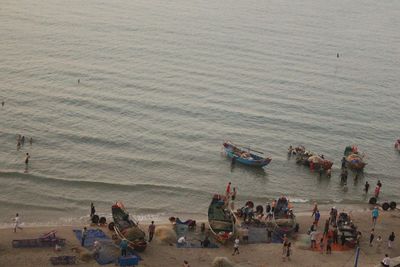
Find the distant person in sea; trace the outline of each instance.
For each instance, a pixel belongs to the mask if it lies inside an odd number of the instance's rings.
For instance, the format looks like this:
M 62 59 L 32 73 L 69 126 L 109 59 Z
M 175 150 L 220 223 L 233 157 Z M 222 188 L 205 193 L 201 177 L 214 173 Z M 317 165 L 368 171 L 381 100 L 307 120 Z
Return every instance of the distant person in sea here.
M 6 102 L 2 101 L 2 107 L 4 107 L 5 103 Z
M 234 242 L 234 250 L 232 256 L 237 255 L 235 254 L 240 254 L 239 249 L 239 241 L 240 243 L 239 237 L 236 237 L 235 241 Z
M 21 145 L 23 146 L 25 142 L 25 136 L 22 136 L 21 141 Z
M 337 58 L 339 58 L 339 53 L 337 53 Z
M 321 178 L 323 174 L 324 169 L 322 168 L 324 167 L 320 166 L 319 171 L 319 177 Z
M 379 211 L 377 206 L 376 205 L 372 211 L 372 222 L 375 227 L 377 220 L 377 219 L 379 215 Z
M 84 247 L 86 238 L 87 238 L 87 229 L 88 228 L 84 227 L 81 233 L 81 246 Z
M 344 169 L 346 168 L 346 159 L 344 156 L 341 161 L 341 168 Z
M 155 231 L 155 227 L 156 227 L 154 223 L 154 221 L 152 221 L 148 228 L 149 238 L 148 242 L 151 242 L 153 238 Z
M 393 246 L 393 243 L 395 239 L 395 234 L 396 233 L 392 232 L 388 239 L 388 247 L 390 250 Z
M 33 139 L 32 136 L 29 140 L 30 145 L 34 144 L 33 143 Z
M 378 180 L 377 185 L 380 189 L 382 186 L 382 184 L 380 180 Z
M 92 201 L 91 205 L 90 218 L 92 219 L 96 212 L 95 207 Z
M 377 186 L 376 187 L 374 193 L 375 198 L 378 198 L 379 196 L 381 187 Z
M 29 163 L 30 156 L 29 153 L 26 153 L 25 161 L 26 167 Z
M 78 78 L 77 83 L 80 84 L 80 79 L 79 80 Z
M 372 247 L 373 246 L 373 242 L 375 237 L 374 230 L 374 229 L 373 227 L 370 233 L 370 235 L 369 246 Z
M 22 222 L 21 224 L 20 218 L 18 213 L 17 213 L 14 219 L 14 233 L 16 233 L 17 229 L 18 229 L 22 230 L 23 228 L 21 226 Z
M 369 190 L 370 185 L 367 180 L 364 186 L 364 190 L 367 195 Z

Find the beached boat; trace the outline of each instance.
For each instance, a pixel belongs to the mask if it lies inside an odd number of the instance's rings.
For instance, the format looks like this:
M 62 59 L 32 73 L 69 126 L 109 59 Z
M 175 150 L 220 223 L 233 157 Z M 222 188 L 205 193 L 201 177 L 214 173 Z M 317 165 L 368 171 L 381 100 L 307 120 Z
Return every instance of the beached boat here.
M 357 146 L 352 145 L 354 146 L 348 146 L 345 148 L 344 155 L 346 158 L 346 162 L 348 167 L 353 170 L 358 171 L 362 171 L 367 164 L 364 160 L 364 155 L 360 154 L 357 147 Z
M 229 207 L 229 200 L 227 200 L 225 196 L 220 195 L 216 194 L 213 197 L 208 210 L 208 219 L 210 231 L 212 232 L 218 242 L 224 243 L 228 240 L 234 236 L 235 228 L 235 221 L 234 216 L 232 212 Z
M 339 236 L 344 235 L 345 237 L 346 244 L 350 247 L 354 247 L 356 243 L 357 235 L 357 229 L 355 225 L 353 224 L 349 215 L 349 214 L 343 212 L 339 214 L 337 222 L 337 226 L 339 231 Z
M 263 152 L 256 151 L 252 149 L 239 146 L 234 144 L 229 141 L 224 141 L 223 146 L 225 150 L 227 156 L 232 159 L 232 162 L 238 162 L 248 166 L 258 167 L 262 167 L 266 166 L 271 162 L 271 158 L 265 158 L 256 154 L 263 154 Z
M 139 228 L 137 220 L 136 222 L 131 218 L 130 218 L 129 214 L 126 210 L 122 202 L 118 202 L 112 206 L 112 215 L 114 222 L 109 224 L 109 229 L 114 230 L 117 236 L 120 240 L 125 239 L 128 241 L 128 246 L 137 251 L 141 252 L 145 250 L 147 246 L 147 243 L 145 239 L 145 232 Z
M 275 230 L 279 235 L 283 236 L 284 234 L 289 235 L 295 231 L 297 227 L 296 219 L 291 206 L 287 197 L 282 196 L 276 201 L 275 206 L 273 213 L 273 222 L 274 222 L 276 226 Z

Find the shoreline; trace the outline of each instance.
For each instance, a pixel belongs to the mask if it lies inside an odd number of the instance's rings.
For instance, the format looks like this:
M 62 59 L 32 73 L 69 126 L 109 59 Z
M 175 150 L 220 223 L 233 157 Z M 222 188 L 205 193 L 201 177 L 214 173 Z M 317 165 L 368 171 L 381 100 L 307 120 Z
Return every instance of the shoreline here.
M 59 221 L 41 222 L 31 222 L 23 220 L 23 212 L 19 212 L 22 217 L 22 222 L 25 227 L 29 228 L 52 227 L 62 227 L 77 226 L 90 223 L 89 215 L 77 217 L 68 217 L 60 218 Z M 207 213 L 202 214 L 192 213 L 184 213 L 174 214 L 176 213 L 167 214 L 167 212 L 156 214 L 135 215 L 134 213 L 130 212 L 131 215 L 141 223 L 148 224 L 152 221 L 159 222 L 163 222 L 168 221 L 168 218 L 172 216 L 181 218 L 182 219 L 192 219 L 198 221 L 207 221 Z M 338 208 L 339 211 L 344 210 L 348 212 L 359 212 L 373 209 L 373 205 L 369 204 L 353 203 L 354 204 L 332 203 L 325 203 L 319 204 L 318 205 L 322 210 L 329 209 L 334 206 Z M 295 203 L 294 208 L 296 216 L 300 216 L 305 215 L 311 211 L 312 209 L 313 202 L 309 202 L 305 203 Z M 12 228 L 12 220 L 10 217 L 10 223 L 0 223 L 0 229 L 7 229 Z M 96 213 L 101 217 L 106 217 L 108 223 L 112 221 L 111 213 L 108 214 L 104 213 Z M 235 201 L 235 210 L 245 203 L 244 201 Z M 129 213 L 130 207 L 127 207 Z M 257 201 L 255 204 L 258 205 Z

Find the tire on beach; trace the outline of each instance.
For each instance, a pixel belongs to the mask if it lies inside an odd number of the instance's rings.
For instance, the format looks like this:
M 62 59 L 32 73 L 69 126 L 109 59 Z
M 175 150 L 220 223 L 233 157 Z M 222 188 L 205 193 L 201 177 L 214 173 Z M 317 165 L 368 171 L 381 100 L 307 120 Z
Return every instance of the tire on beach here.
M 391 204 L 389 204 L 390 206 L 391 211 L 392 210 L 396 209 L 397 204 L 395 204 L 397 203 L 393 201 L 389 203 Z
M 382 204 L 382 209 L 386 211 L 390 208 L 390 207 L 389 203 L 385 202 Z
M 108 224 L 108 228 L 110 231 L 114 231 L 114 226 L 115 226 L 114 222 L 112 222 Z
M 97 215 L 93 215 L 92 220 L 91 218 L 92 222 L 92 223 L 97 224 L 99 223 L 99 216 Z
M 105 223 L 106 225 L 106 218 L 104 217 L 100 217 L 99 222 L 99 223 L 104 225 Z
M 369 204 L 376 204 L 377 202 L 377 198 L 375 197 L 371 197 L 369 200 Z

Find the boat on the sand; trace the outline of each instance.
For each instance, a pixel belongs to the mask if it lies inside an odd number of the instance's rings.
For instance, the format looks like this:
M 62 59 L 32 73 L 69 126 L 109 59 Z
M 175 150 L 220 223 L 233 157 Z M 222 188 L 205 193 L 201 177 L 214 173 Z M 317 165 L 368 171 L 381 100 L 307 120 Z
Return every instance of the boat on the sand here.
M 133 218 L 130 218 L 129 214 L 126 210 L 122 202 L 118 202 L 112 206 L 112 212 L 113 222 L 109 224 L 109 229 L 115 231 L 115 233 L 120 240 L 125 239 L 128 241 L 128 246 L 136 251 L 141 252 L 145 250 L 147 246 L 147 243 L 145 239 L 145 232 L 138 227 L 138 222 L 133 220 Z
M 221 195 L 215 194 L 213 197 L 208 210 L 208 218 L 209 226 L 210 230 L 215 237 L 218 242 L 224 243 L 230 239 L 234 236 L 235 228 L 235 219 L 231 210 L 229 206 L 229 201 L 226 197 Z
M 233 143 L 229 141 L 225 141 L 223 144 L 224 149 L 227 156 L 232 159 L 232 163 L 237 162 L 238 162 L 245 165 L 255 167 L 262 167 L 266 166 L 270 163 L 272 159 L 270 157 L 266 157 L 260 156 L 264 153 L 248 148 L 249 147 L 244 147 L 234 144 Z
M 357 228 L 353 223 L 351 220 L 350 215 L 344 212 L 341 212 L 338 217 L 337 224 L 339 235 L 340 237 L 343 233 L 345 237 L 345 244 L 346 244 L 350 247 L 354 247 L 356 243 L 357 235 Z
M 281 196 L 275 203 L 275 207 L 273 213 L 273 220 L 276 226 L 275 231 L 282 235 L 284 234 L 289 235 L 294 232 L 295 232 L 297 227 L 296 218 L 294 214 L 290 203 L 288 198 L 284 196 Z

